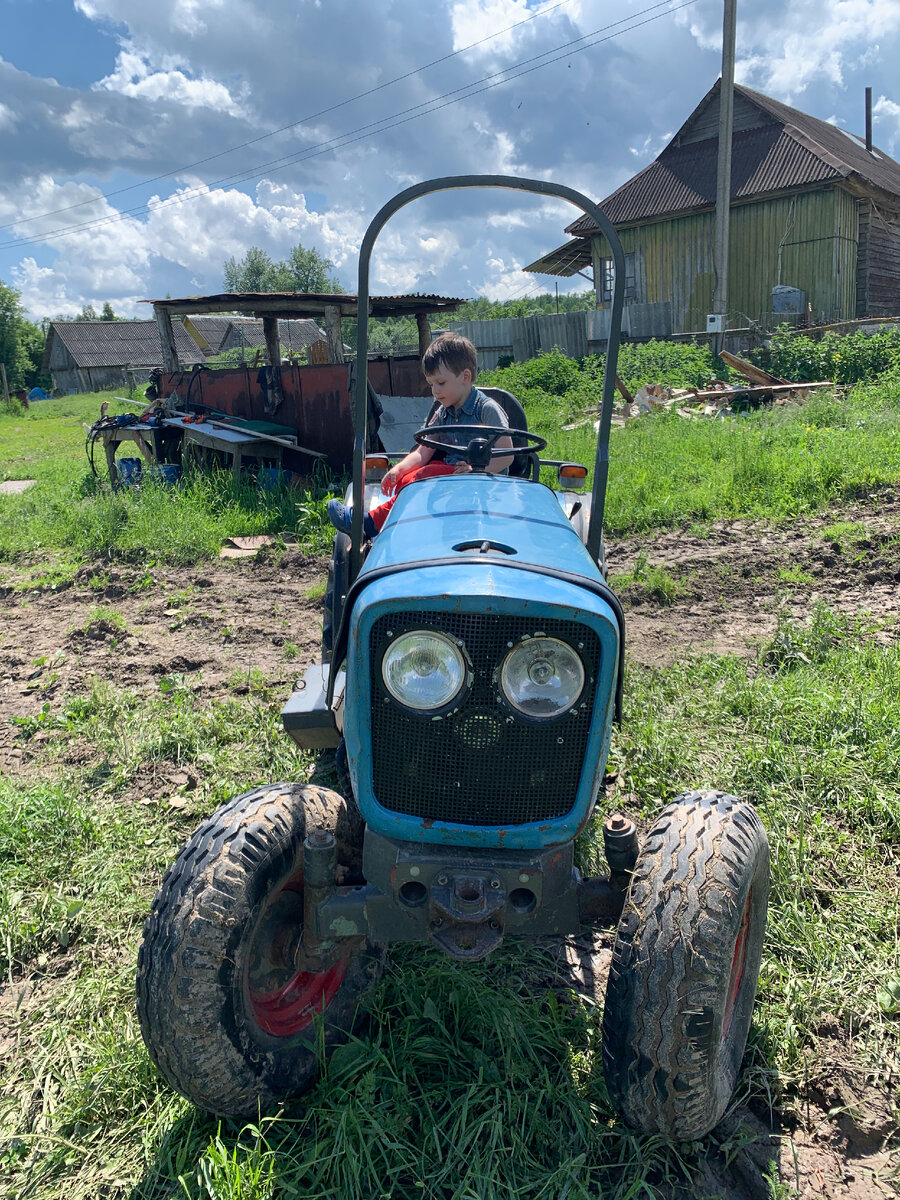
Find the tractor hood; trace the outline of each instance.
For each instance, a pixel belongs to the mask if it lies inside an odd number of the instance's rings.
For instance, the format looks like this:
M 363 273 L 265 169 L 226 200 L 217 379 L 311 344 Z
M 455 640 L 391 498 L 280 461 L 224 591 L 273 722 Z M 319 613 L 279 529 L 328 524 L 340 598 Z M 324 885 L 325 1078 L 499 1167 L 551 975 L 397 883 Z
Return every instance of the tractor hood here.
M 565 514 L 553 490 L 532 481 L 494 475 L 466 474 L 431 478 L 407 485 L 400 493 L 384 527 L 375 541 L 362 569 L 361 576 L 411 562 L 427 565 L 429 561 L 459 559 L 462 565 L 470 556 L 485 553 L 507 565 L 526 565 L 552 570 L 561 568 L 594 581 L 602 579 L 599 571 Z

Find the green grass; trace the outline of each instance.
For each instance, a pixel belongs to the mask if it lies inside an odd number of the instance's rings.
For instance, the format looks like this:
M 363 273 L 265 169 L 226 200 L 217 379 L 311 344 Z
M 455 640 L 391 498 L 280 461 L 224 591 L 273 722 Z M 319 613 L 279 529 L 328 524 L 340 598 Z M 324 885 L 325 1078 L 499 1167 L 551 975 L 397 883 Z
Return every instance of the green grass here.
M 763 409 L 722 420 L 685 420 L 674 413 L 645 416 L 611 431 L 606 526 L 611 533 L 633 533 L 725 518 L 744 517 L 783 521 L 804 513 L 817 513 L 836 501 L 863 497 L 900 480 L 900 377 L 886 377 L 881 382 L 859 387 L 842 400 L 829 393 L 818 393 L 805 404 Z M 565 433 L 560 428 L 572 415 L 573 394 L 578 404 L 599 403 L 599 380 L 585 393 L 583 383 L 563 396 L 532 388 L 523 398 L 531 429 L 548 439 L 547 457 L 578 461 L 593 468 L 597 441 L 591 423 Z M 508 386 L 504 370 L 479 377 L 482 382 Z M 556 477 L 547 471 L 544 481 L 553 486 Z
M 779 521 L 822 510 L 840 500 L 863 497 L 900 481 L 900 381 L 889 379 L 857 390 L 844 400 L 820 393 L 804 405 L 773 408 L 719 421 L 686 421 L 671 413 L 644 417 L 612 430 L 606 526 L 611 533 L 629 533 L 746 516 Z M 307 551 L 326 552 L 331 537 L 324 506 L 333 485 L 326 479 L 304 491 L 261 493 L 248 482 L 235 485 L 229 472 L 189 475 L 179 489 L 147 486 L 114 494 L 90 475 L 84 455 L 82 422 L 96 416 L 100 397 L 72 397 L 34 407 L 24 416 L 0 416 L 3 451 L 0 472 L 8 477 L 37 478 L 37 485 L 21 495 L 0 498 L 0 560 L 32 565 L 32 586 L 48 586 L 71 577 L 75 564 L 102 555 L 181 564 L 213 558 L 228 536 L 292 532 Z M 593 465 L 596 446 L 591 426 L 563 433 L 565 398 L 534 387 L 523 396 L 532 428 L 549 440 L 547 455 Z M 598 385 L 580 380 L 578 396 L 587 403 Z M 494 372 L 484 380 L 504 383 L 503 372 Z M 548 470 L 546 482 L 556 484 Z
M 236 485 L 230 471 L 188 474 L 179 488 L 148 484 L 114 493 L 109 490 L 102 446 L 94 454 L 99 477 L 94 478 L 84 451 L 85 433 L 82 425 L 97 418 L 103 394 L 43 402 L 21 415 L 0 415 L 0 478 L 33 478 L 37 484 L 20 495 L 0 497 L 0 561 L 24 563 L 39 556 L 42 561 L 32 586 L 44 586 L 48 577 L 46 560 L 52 557 L 52 581 L 70 579 L 76 564 L 104 555 L 135 560 L 186 564 L 215 557 L 227 537 L 292 532 L 307 551 L 322 553 L 330 546 L 332 530 L 326 519 L 327 480 L 307 488 L 261 492 L 247 479 Z M 138 410 L 111 399 L 110 413 Z M 127 442 L 120 452 L 131 456 L 137 449 Z
M 600 1070 L 597 1010 L 549 987 L 541 951 L 509 942 L 485 964 L 456 964 L 423 947 L 397 947 L 373 1001 L 369 1030 L 333 1056 L 314 1092 L 276 1116 L 242 1128 L 208 1118 L 166 1090 L 149 1064 L 133 1014 L 133 975 L 141 922 L 162 871 L 201 818 L 232 794 L 267 778 L 307 778 L 314 765 L 278 731 L 277 702 L 256 679 L 246 695 L 202 705 L 186 679 L 171 676 L 149 700 L 99 684 L 87 697 L 62 701 L 19 723 L 17 737 L 50 782 L 5 779 L 0 785 L 0 954 L 7 983 L 31 976 L 35 989 L 16 1027 L 18 1053 L 7 1061 L 0 1112 L 0 1163 L 16 1195 L 41 1198 L 275 1198 L 433 1197 L 437 1200 L 654 1196 L 666 1178 L 690 1187 L 697 1164 L 687 1149 L 629 1133 L 609 1107 Z M 614 735 L 610 766 L 646 818 L 684 787 L 717 786 L 752 800 L 765 820 L 773 852 L 773 890 L 760 993 L 738 1098 L 802 1109 L 804 1081 L 829 1066 L 824 1022 L 844 1031 L 842 1051 L 881 1085 L 900 1069 L 895 997 L 900 986 L 900 758 L 898 754 L 900 646 L 877 646 L 870 630 L 822 607 L 805 626 L 785 620 L 755 663 L 726 656 L 687 661 L 664 670 L 628 670 L 624 727 Z M 580 857 L 586 871 L 603 866 L 597 831 L 581 838 Z M 192 768 L 200 784 L 177 790 L 164 779 L 171 766 Z M 87 748 L 88 768 L 66 764 L 72 746 Z

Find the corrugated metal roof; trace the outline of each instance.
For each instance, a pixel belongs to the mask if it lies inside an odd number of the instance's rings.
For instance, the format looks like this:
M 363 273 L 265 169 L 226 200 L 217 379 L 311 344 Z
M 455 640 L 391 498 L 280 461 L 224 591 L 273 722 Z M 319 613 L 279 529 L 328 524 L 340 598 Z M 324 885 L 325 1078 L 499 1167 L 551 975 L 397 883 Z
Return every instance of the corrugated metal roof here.
M 130 365 L 155 366 L 163 361 L 158 329 L 155 321 L 107 321 L 69 322 L 60 321 L 50 323 L 44 357 L 45 362 L 49 362 L 51 342 L 54 336 L 59 337 L 78 367 L 126 366 Z M 204 357 L 194 341 L 179 323 L 173 326 L 179 359 L 188 364 L 204 361 Z
M 733 133 L 731 200 L 855 176 L 864 183 L 900 197 L 900 165 L 878 150 L 869 153 L 860 140 L 836 127 L 750 90 L 736 85 L 735 91 L 766 114 L 765 124 Z M 708 207 L 715 204 L 718 137 L 680 144 L 680 139 L 702 111 L 718 99 L 719 81 L 656 160 L 600 203 L 614 225 L 623 225 Z M 568 226 L 565 232 L 580 237 L 592 236 L 598 227 L 585 215 Z
M 227 341 L 253 348 L 265 346 L 264 326 L 261 319 L 235 316 L 201 316 L 191 317 L 190 322 L 210 347 L 206 354 L 216 354 L 224 348 Z M 323 340 L 324 334 L 313 319 L 291 319 L 279 321 L 279 334 L 282 344 L 291 349 L 304 349 L 316 341 Z
M 273 292 L 269 293 L 226 293 L 175 299 L 167 298 L 143 302 L 166 307 L 170 313 L 191 313 L 207 311 L 254 313 L 274 316 L 279 319 L 316 318 L 321 316 L 327 308 L 339 307 L 342 316 L 356 316 L 357 298 L 356 294 L 285 293 Z M 375 317 L 405 315 L 455 310 L 465 299 L 415 293 L 392 296 L 370 296 L 370 314 Z

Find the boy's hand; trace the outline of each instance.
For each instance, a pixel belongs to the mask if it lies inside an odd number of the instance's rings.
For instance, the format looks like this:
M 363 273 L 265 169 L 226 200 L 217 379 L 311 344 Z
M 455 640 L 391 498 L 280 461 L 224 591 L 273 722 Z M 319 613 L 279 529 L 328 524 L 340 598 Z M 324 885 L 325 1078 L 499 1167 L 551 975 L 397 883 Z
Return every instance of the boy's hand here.
M 461 461 L 454 466 L 454 474 L 471 473 L 472 469 L 468 463 Z
M 390 495 L 396 490 L 398 478 L 397 467 L 393 467 L 385 474 L 381 482 L 381 489 L 384 495 Z

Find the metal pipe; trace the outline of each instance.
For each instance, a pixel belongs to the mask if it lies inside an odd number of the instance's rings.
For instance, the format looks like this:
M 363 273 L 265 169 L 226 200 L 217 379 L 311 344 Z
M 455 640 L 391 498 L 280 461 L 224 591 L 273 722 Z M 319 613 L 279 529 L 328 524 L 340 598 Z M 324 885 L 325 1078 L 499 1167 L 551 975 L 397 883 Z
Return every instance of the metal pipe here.
M 873 148 L 872 137 L 872 89 L 870 85 L 865 88 L 865 143 L 866 149 L 870 154 Z
M 736 30 L 736 0 L 724 0 L 722 71 L 719 100 L 717 187 L 714 246 L 715 287 L 713 301 L 713 313 L 724 315 L 727 326 L 728 260 L 729 254 L 731 171 L 733 120 L 734 66 Z M 717 336 L 716 353 L 720 349 Z
M 356 579 L 361 565 L 362 531 L 364 512 L 364 467 L 367 406 L 367 370 L 370 260 L 377 236 L 389 218 L 411 201 L 438 191 L 483 187 L 503 188 L 563 199 L 577 207 L 593 219 L 610 246 L 615 268 L 611 321 L 602 388 L 601 414 L 592 493 L 592 509 L 586 546 L 595 560 L 599 557 L 603 515 L 608 477 L 608 447 L 615 392 L 615 379 L 625 282 L 624 253 L 611 222 L 601 208 L 578 191 L 556 183 L 498 175 L 448 177 L 427 181 L 404 190 L 383 206 L 367 228 L 360 248 L 357 297 L 357 343 L 356 366 L 352 403 L 354 434 L 352 498 L 353 502 L 350 555 L 350 584 Z

